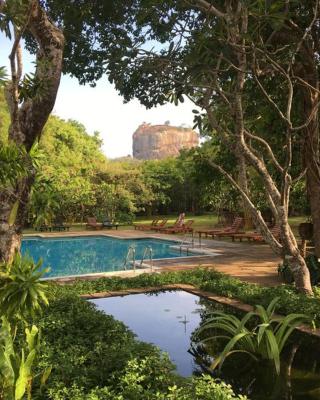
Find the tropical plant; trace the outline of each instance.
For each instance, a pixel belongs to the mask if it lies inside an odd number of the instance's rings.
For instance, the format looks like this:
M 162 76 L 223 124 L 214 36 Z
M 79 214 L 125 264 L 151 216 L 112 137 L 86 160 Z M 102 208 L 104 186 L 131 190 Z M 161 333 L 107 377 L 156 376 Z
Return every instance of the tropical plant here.
M 248 312 L 241 320 L 235 316 L 224 312 L 218 311 L 213 312 L 205 321 L 203 325 L 196 331 L 193 337 L 193 341 L 204 343 L 221 338 L 228 340 L 224 348 L 220 354 L 216 356 L 211 366 L 212 370 L 218 366 L 221 368 L 227 357 L 236 353 L 246 353 L 256 360 L 271 360 L 278 375 L 280 372 L 280 356 L 288 339 L 296 327 L 307 321 L 311 321 L 305 314 L 290 314 L 284 317 L 275 316 L 274 311 L 279 298 L 275 297 L 271 302 L 266 309 L 262 305 L 257 305 L 254 311 Z M 203 332 L 209 332 L 209 336 L 202 339 Z M 247 327 L 249 322 L 253 322 L 253 328 Z M 211 335 L 211 330 L 216 330 L 218 334 Z
M 43 305 L 48 305 L 48 300 L 46 295 L 47 285 L 39 280 L 48 272 L 48 268 L 42 269 L 42 262 L 35 263 L 29 256 L 22 257 L 20 254 L 16 254 L 11 264 L 1 265 L 0 286 L 0 315 L 5 316 L 9 319 L 16 318 L 20 318 L 24 320 L 31 316 L 31 317 L 40 312 Z
M 32 382 L 37 375 L 34 372 L 40 343 L 39 332 L 38 328 L 34 325 L 29 329 L 25 328 L 25 348 L 20 349 L 20 345 L 16 346 L 14 342 L 15 336 L 12 332 L 11 325 L 5 317 L 2 317 L 2 322 L 0 330 L 0 398 L 8 400 L 21 400 L 26 393 L 29 400 L 31 398 Z M 51 372 L 51 367 L 47 367 L 44 371 L 40 379 L 41 388 L 44 385 Z

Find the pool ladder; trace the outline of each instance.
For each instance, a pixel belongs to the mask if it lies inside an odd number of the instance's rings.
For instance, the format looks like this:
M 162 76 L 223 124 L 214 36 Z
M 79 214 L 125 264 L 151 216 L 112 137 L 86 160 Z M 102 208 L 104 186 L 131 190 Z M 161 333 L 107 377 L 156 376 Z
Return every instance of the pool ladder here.
M 125 258 L 123 265 L 123 269 L 126 270 L 127 270 L 127 266 L 130 261 L 130 257 L 131 257 L 131 261 L 133 265 L 133 269 L 135 273 L 136 268 L 135 251 L 135 247 L 133 246 L 129 246 L 126 257 Z
M 153 271 L 153 251 L 151 246 L 146 246 L 148 247 L 145 247 L 142 258 L 140 262 L 140 269 L 142 266 L 143 262 L 146 258 L 149 253 L 149 258 L 151 271 Z
M 127 266 L 130 261 L 132 263 L 134 272 L 136 271 L 136 250 L 134 246 L 129 246 L 128 251 L 123 264 L 123 269 L 127 271 Z M 149 254 L 149 259 L 150 263 L 151 271 L 153 271 L 153 251 L 151 246 L 147 246 L 144 250 L 143 255 L 140 261 L 140 269 L 145 259 L 147 259 L 147 255 Z
M 185 244 L 189 243 L 187 241 L 188 238 L 189 240 L 189 236 L 186 234 L 185 234 L 182 240 L 179 245 L 180 251 L 180 256 L 182 253 L 182 248 Z M 189 249 L 195 247 L 194 238 L 193 233 L 192 232 L 191 242 L 191 246 L 186 246 L 186 251 L 188 256 L 188 253 Z

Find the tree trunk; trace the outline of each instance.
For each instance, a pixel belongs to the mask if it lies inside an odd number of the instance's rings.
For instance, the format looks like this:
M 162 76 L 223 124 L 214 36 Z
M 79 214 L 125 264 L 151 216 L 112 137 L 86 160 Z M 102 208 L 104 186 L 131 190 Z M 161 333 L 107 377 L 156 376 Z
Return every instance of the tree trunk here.
M 318 43 L 314 43 L 307 39 L 300 48 L 300 59 L 295 68 L 295 72 L 297 76 L 301 77 L 306 84 L 301 85 L 301 98 L 305 121 L 310 118 L 309 125 L 304 129 L 303 142 L 303 163 L 306 170 L 306 181 L 308 198 L 310 203 L 311 213 L 313 224 L 313 235 L 315 246 L 315 254 L 320 259 L 320 169 L 319 146 L 319 85 L 317 52 L 313 48 L 318 47 Z
M 51 22 L 38 1 L 31 2 L 30 14 L 27 18 L 26 32 L 34 38 L 38 45 L 35 79 L 41 80 L 46 86 L 40 96 L 25 99 L 19 108 L 16 99 L 19 82 L 15 82 L 16 78 L 15 67 L 11 66 L 12 82 L 7 86 L 6 95 L 11 116 L 11 123 L 8 136 L 9 142 L 22 146 L 29 152 L 34 144 L 40 137 L 44 126 L 54 106 L 61 76 L 64 39 L 62 32 Z M 30 193 L 34 177 L 34 170 L 28 165 L 29 172 L 27 176 L 18 180 L 12 188 L 0 188 L 0 262 L 8 262 L 16 251 L 20 250 L 21 236 L 21 231 L 25 218 Z M 16 218 L 12 221 L 12 214 L 16 214 Z M 14 61 L 18 54 L 13 54 Z M 13 211 L 18 206 L 17 212 Z
M 247 166 L 246 161 L 241 151 L 237 151 L 237 156 L 239 169 L 238 174 L 238 181 L 239 185 L 244 192 L 248 195 L 249 195 L 247 172 L 246 170 Z M 247 205 L 246 201 L 242 200 L 243 213 L 244 217 L 244 221 L 245 223 L 244 228 L 248 230 L 253 228 L 253 224 L 252 217 L 250 210 Z
M 319 136 L 318 115 L 318 111 L 316 111 L 311 121 L 305 130 L 304 139 L 304 149 L 303 153 L 304 157 L 304 163 L 306 170 L 306 176 L 307 192 L 310 204 L 313 227 L 313 236 L 315 247 L 315 253 L 318 258 L 320 258 L 320 176 L 319 169 L 320 165 L 319 160 Z M 316 106 L 317 109 L 318 95 L 313 95 L 311 91 L 307 87 L 304 90 L 304 107 L 306 116 L 310 114 Z

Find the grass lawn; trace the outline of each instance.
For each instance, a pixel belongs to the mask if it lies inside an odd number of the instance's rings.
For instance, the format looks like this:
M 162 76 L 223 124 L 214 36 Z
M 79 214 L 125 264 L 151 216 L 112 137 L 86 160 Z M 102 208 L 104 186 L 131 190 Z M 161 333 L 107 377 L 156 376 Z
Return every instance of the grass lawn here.
M 195 216 L 191 214 L 186 214 L 186 220 L 191 219 L 195 221 L 193 225 L 195 229 L 209 229 L 214 227 L 218 222 L 218 216 L 210 214 L 199 215 Z M 136 222 L 139 223 L 149 223 L 155 218 L 164 218 L 169 219 L 169 223 L 173 223 L 176 220 L 177 216 L 176 214 L 174 215 L 163 216 L 141 217 L 137 217 Z M 298 235 L 298 225 L 301 223 L 306 221 L 306 217 L 304 216 L 289 217 L 289 222 L 292 228 L 295 235 Z
M 186 220 L 192 219 L 194 222 L 193 226 L 195 230 L 200 229 L 207 229 L 214 228 L 218 221 L 218 217 L 212 214 L 194 215 L 190 214 L 186 214 Z M 136 223 L 147 224 L 151 222 L 154 218 L 163 219 L 168 219 L 168 223 L 169 225 L 174 223 L 178 215 L 176 214 L 172 214 L 170 215 L 163 215 L 147 217 L 145 216 L 137 217 L 135 221 Z M 290 217 L 289 221 L 295 235 L 298 237 L 298 225 L 301 223 L 306 221 L 306 216 L 300 216 L 298 217 Z M 75 232 L 80 232 L 86 230 L 85 223 L 74 223 L 76 224 L 71 224 L 70 231 Z M 38 233 L 34 228 L 28 228 L 23 230 L 23 234 L 34 233 Z M 133 225 L 122 225 L 117 229 L 124 230 L 133 229 Z

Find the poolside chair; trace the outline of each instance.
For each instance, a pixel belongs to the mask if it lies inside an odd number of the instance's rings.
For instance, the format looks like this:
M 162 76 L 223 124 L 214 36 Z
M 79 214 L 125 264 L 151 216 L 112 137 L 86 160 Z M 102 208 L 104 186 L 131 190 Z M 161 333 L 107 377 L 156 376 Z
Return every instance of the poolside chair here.
M 60 218 L 57 218 L 52 226 L 52 230 L 55 231 L 69 231 L 70 227 L 69 225 L 65 225 L 64 221 Z
M 160 232 L 166 229 L 169 229 L 177 227 L 181 227 L 179 216 L 174 223 L 174 224 L 170 226 L 166 226 L 166 224 L 168 220 L 164 220 L 161 222 L 165 221 L 165 223 L 164 224 L 160 224 L 152 229 L 158 232 Z
M 199 238 L 200 240 L 203 233 L 205 237 L 212 236 L 213 239 L 216 236 L 220 235 L 224 236 L 225 235 L 229 236 L 230 234 L 243 233 L 245 232 L 240 232 L 241 227 L 243 226 L 244 220 L 242 217 L 236 217 L 231 225 L 228 227 L 217 229 L 206 230 L 202 230 L 195 232 L 199 234 Z
M 145 230 L 150 230 L 159 231 L 164 228 L 165 228 L 166 225 L 168 220 L 166 219 L 162 219 L 164 220 L 160 220 L 153 226 L 147 226 L 146 225 Z
M 52 228 L 52 226 L 45 224 L 40 224 L 42 225 L 36 226 L 33 228 L 37 231 L 43 232 L 47 232 L 47 231 L 51 232 Z
M 157 226 L 158 222 L 160 222 L 160 220 L 159 219 L 155 219 L 149 224 L 139 224 L 133 223 L 134 229 L 137 230 L 145 230 L 149 228 Z
M 100 223 L 97 222 L 95 217 L 88 217 L 87 220 L 86 229 L 102 229 L 103 225 L 104 224 Z
M 265 240 L 263 236 L 258 232 L 249 232 L 245 233 L 241 233 L 235 234 L 231 237 L 234 242 L 237 238 L 242 243 L 242 239 L 246 239 L 249 241 L 264 242 Z M 280 227 L 276 224 L 274 227 L 270 229 L 270 231 L 275 238 L 279 241 L 280 239 Z
M 113 219 L 105 218 L 105 219 L 102 224 L 102 228 L 106 228 L 109 229 L 116 228 L 114 229 L 118 230 L 119 223 L 114 222 L 114 220 Z
M 178 226 L 161 230 L 162 233 L 182 233 L 193 232 L 193 228 L 191 226 L 194 222 L 194 220 L 188 220 L 182 226 Z

